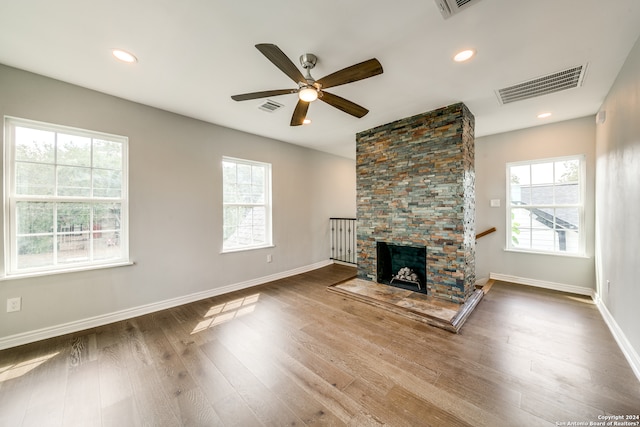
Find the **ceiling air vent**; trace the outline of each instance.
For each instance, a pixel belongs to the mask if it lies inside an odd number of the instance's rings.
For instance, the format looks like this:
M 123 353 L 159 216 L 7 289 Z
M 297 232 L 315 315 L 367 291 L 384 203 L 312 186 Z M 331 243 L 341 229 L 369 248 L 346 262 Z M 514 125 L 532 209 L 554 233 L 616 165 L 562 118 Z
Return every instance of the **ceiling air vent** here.
M 268 99 L 267 101 L 262 104 L 258 107 L 259 109 L 270 113 L 274 112 L 284 106 L 284 105 Z
M 583 82 L 587 66 L 586 64 L 571 68 L 508 87 L 496 91 L 501 104 L 505 104 L 536 97 L 568 89 L 580 87 Z
M 436 5 L 444 18 L 446 19 L 462 10 L 471 5 L 479 2 L 481 0 L 435 0 Z

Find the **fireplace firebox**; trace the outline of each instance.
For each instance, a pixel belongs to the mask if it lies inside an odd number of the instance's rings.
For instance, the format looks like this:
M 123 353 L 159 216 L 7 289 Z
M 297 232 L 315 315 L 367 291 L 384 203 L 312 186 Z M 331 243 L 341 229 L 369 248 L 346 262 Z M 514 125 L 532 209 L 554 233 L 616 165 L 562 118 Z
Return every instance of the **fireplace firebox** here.
M 377 282 L 417 292 L 427 294 L 426 271 L 426 246 L 420 246 L 400 245 L 379 241 L 376 243 L 377 259 Z

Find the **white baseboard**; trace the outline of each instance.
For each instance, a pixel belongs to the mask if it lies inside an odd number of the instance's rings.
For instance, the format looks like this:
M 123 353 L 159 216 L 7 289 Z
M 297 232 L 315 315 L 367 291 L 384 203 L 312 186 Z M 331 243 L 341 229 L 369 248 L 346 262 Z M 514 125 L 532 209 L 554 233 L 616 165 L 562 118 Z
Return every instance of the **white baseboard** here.
M 58 336 L 104 325 L 128 319 L 200 300 L 260 285 L 277 280 L 300 274 L 333 264 L 332 260 L 327 260 L 275 274 L 208 290 L 162 301 L 89 318 L 17 334 L 0 338 L 0 350 Z
M 489 277 L 491 279 L 514 283 L 524 285 L 570 293 L 589 296 L 595 299 L 595 291 L 590 288 L 572 285 L 526 278 L 496 273 L 490 273 Z
M 632 369 L 638 380 L 640 381 L 640 357 L 637 351 L 633 347 L 626 337 L 626 336 L 617 323 L 599 296 L 596 295 L 595 302 L 613 336 Z
M 590 288 L 531 279 L 495 273 L 489 273 L 491 279 L 554 290 L 582 295 L 590 296 L 594 301 L 618 345 L 631 367 L 640 382 L 640 357 L 627 338 L 596 292 Z

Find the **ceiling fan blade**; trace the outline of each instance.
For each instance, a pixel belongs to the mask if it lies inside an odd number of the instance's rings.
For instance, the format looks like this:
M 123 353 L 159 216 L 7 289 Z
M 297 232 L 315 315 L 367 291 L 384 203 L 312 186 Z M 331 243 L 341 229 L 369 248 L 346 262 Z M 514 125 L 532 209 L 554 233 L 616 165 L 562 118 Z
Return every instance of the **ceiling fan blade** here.
M 309 107 L 309 103 L 301 100 L 299 100 L 295 108 L 291 121 L 290 126 L 297 126 L 302 125 L 306 116 Z
M 343 69 L 317 80 L 316 83 L 320 83 L 322 89 L 333 87 L 344 84 L 353 82 L 371 77 L 383 73 L 383 69 L 379 61 L 374 58 Z
M 295 93 L 298 91 L 295 89 L 284 89 L 280 90 L 274 90 L 257 92 L 235 95 L 231 96 L 232 99 L 236 101 L 243 101 L 248 100 L 268 97 L 273 96 L 277 96 L 287 94 Z
M 305 78 L 301 72 L 289 58 L 274 44 L 258 44 L 254 46 L 268 59 L 296 83 L 301 82 L 306 82 Z
M 322 96 L 318 98 L 330 105 L 358 118 L 360 118 L 367 114 L 370 111 L 363 107 L 345 99 L 336 95 L 323 91 L 322 92 Z

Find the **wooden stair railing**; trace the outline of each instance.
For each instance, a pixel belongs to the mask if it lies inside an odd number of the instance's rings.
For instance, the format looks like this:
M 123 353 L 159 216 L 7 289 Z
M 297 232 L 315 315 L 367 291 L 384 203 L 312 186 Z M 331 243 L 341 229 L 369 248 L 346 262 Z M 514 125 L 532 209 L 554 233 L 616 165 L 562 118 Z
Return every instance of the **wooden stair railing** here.
M 492 227 L 492 228 L 486 230 L 478 234 L 476 234 L 476 240 L 487 235 L 496 231 L 496 227 Z

